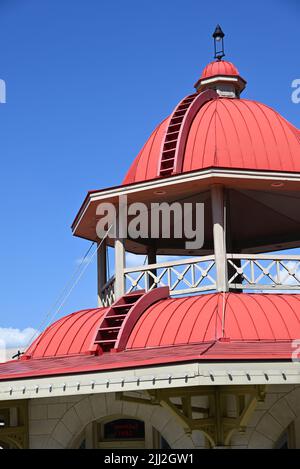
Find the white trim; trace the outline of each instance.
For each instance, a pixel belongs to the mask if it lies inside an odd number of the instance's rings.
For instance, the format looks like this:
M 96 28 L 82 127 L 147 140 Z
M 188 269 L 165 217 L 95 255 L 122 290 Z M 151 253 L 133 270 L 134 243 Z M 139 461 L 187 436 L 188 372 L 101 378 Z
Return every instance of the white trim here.
M 300 362 L 272 362 L 206 363 L 196 362 L 185 364 L 171 364 L 144 368 L 119 371 L 109 371 L 54 377 L 32 378 L 0 382 L 0 400 L 30 399 L 48 397 L 97 394 L 121 391 L 135 391 L 151 389 L 160 389 L 195 386 L 238 385 L 300 384 Z
M 227 255 L 227 259 L 231 259 L 252 260 L 258 260 L 256 261 L 265 260 L 271 260 L 275 261 L 277 260 L 300 261 L 300 255 L 288 255 L 290 254 L 285 255 L 269 254 L 270 255 L 260 254 L 240 254 L 228 253 Z
M 168 261 L 154 264 L 150 264 L 139 266 L 129 267 L 124 269 L 124 273 L 130 273 L 144 271 L 153 270 L 161 268 L 177 266 L 186 265 L 202 262 L 206 262 L 215 260 L 215 259 L 214 255 L 208 255 L 210 256 L 194 257 L 188 258 L 180 260 Z M 300 259 L 299 255 L 298 257 L 298 261 Z
M 160 178 L 149 181 L 144 181 L 140 183 L 136 183 L 126 186 L 119 186 L 105 190 L 89 194 L 87 199 L 79 212 L 77 220 L 73 222 L 72 229 L 73 234 L 76 232 L 77 228 L 90 204 L 104 199 L 137 193 L 143 190 L 154 190 L 158 188 L 162 188 L 177 184 L 206 179 L 210 177 L 219 178 L 229 178 L 272 181 L 300 182 L 300 173 L 273 172 L 269 171 L 243 170 L 223 169 L 209 169 L 188 173 L 184 173 L 166 178 Z
M 222 81 L 225 82 L 231 83 L 233 82 L 238 83 L 236 82 L 240 81 L 240 77 L 236 76 L 230 76 L 220 75 L 216 75 L 216 76 L 209 78 L 201 79 L 200 81 L 200 85 L 202 86 L 204 85 Z

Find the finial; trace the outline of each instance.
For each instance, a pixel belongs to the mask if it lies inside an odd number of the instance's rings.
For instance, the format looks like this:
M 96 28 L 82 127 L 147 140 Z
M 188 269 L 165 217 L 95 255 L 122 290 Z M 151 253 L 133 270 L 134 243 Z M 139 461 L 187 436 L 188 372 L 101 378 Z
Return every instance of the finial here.
M 19 349 L 18 351 L 14 356 L 13 354 L 12 359 L 16 359 L 14 358 L 20 359 L 20 358 L 24 353 L 25 352 L 21 352 Z
M 220 61 L 225 56 L 224 49 L 224 37 L 225 35 L 221 28 L 221 27 L 218 23 L 217 25 L 214 32 L 212 36 L 214 39 L 214 50 L 215 54 L 214 58 Z

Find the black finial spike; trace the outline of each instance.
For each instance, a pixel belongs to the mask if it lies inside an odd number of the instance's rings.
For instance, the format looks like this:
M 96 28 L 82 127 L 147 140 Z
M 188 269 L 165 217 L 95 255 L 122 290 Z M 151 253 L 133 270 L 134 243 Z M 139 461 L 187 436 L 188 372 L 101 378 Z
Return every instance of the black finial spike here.
M 221 37 L 219 38 L 224 38 L 225 35 L 223 31 L 222 30 L 221 26 L 218 23 L 217 25 L 214 32 L 212 36 L 214 38 Z
M 12 359 L 16 359 L 14 358 L 20 359 L 20 358 L 24 353 L 25 352 L 21 352 L 19 349 L 18 351 L 14 356 L 13 354 Z
M 224 49 L 224 37 L 225 35 L 220 25 L 218 23 L 217 25 L 214 32 L 212 36 L 214 39 L 214 51 L 215 53 L 214 58 L 218 60 L 223 60 L 221 59 L 225 56 Z

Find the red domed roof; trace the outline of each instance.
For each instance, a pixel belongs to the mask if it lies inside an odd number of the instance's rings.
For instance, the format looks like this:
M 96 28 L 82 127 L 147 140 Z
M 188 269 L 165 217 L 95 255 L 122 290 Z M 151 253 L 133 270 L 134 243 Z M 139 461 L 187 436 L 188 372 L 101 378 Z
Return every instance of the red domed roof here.
M 281 171 L 300 172 L 300 145 L 299 130 L 283 118 L 278 112 L 267 106 L 256 101 L 220 97 L 206 102 L 199 110 L 189 125 L 180 173 L 214 167 L 257 170 Z M 160 176 L 159 169 L 161 162 L 161 153 L 170 118 L 161 123 L 152 134 L 130 168 L 123 182 L 125 184 L 149 180 Z
M 224 295 L 219 293 L 189 297 L 163 300 L 149 308 L 138 321 L 133 330 L 127 344 L 127 349 L 174 346 L 214 341 L 222 337 L 222 319 L 223 301 L 225 310 L 225 322 L 224 327 L 225 337 L 233 341 L 291 340 L 300 336 L 300 295 L 244 294 L 237 294 L 231 293 Z
M 239 76 L 239 72 L 235 65 L 230 62 L 221 60 L 217 60 L 210 63 L 205 67 L 203 71 L 200 79 L 211 78 L 209 77 L 218 76 L 227 76 L 225 75 L 232 76 Z
M 300 295 L 244 294 L 229 293 L 225 295 L 214 293 L 194 297 L 172 298 L 159 301 L 147 309 L 137 321 L 133 328 L 126 345 L 126 350 L 176 346 L 206 343 L 222 338 L 222 312 L 225 307 L 225 337 L 233 341 L 289 341 L 300 337 Z M 45 358 L 75 355 L 93 354 L 95 350 L 94 344 L 101 320 L 108 308 L 98 308 L 78 312 L 62 318 L 45 330 L 28 349 L 25 355 L 35 358 Z
M 99 308 L 80 311 L 61 318 L 46 329 L 33 343 L 25 353 L 32 358 L 38 358 L 79 354 L 85 354 L 93 352 L 93 345 L 95 337 L 95 332 L 107 308 Z
M 195 361 L 208 362 L 263 360 L 291 360 L 295 347 L 294 339 L 300 338 L 300 295 L 270 294 L 253 294 L 215 293 L 190 297 L 161 300 L 146 309 L 135 323 L 127 340 L 125 349 L 115 353 L 104 353 L 98 356 L 94 344 L 102 318 L 107 309 L 103 308 L 81 311 L 65 317 L 56 322 L 43 333 L 19 360 L 0 364 L 0 381 L 5 381 L 23 378 L 73 374 L 124 369 Z

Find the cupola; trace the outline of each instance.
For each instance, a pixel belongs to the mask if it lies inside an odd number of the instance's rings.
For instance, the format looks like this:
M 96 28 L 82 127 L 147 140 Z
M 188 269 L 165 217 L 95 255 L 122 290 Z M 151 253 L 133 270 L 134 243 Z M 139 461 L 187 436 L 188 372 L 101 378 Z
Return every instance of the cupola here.
M 195 87 L 198 93 L 208 89 L 211 89 L 216 91 L 220 97 L 235 98 L 239 98 L 241 93 L 246 88 L 246 81 L 241 77 L 237 68 L 230 62 L 221 60 L 217 60 L 208 64 L 204 69 L 199 80 L 196 82 Z
M 200 78 L 195 85 L 197 92 L 200 93 L 205 90 L 210 89 L 215 90 L 220 97 L 234 98 L 238 98 L 246 85 L 246 81 L 241 77 L 237 68 L 230 62 L 222 60 L 225 55 L 224 48 L 224 39 L 225 35 L 220 26 L 218 24 L 213 34 L 214 42 L 215 60 L 207 65 L 204 69 Z

